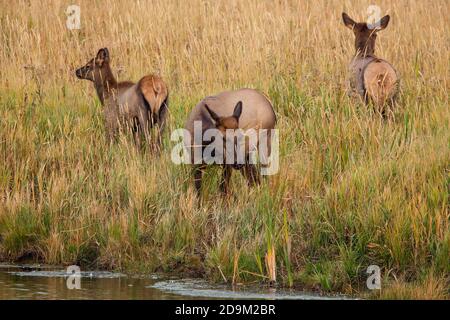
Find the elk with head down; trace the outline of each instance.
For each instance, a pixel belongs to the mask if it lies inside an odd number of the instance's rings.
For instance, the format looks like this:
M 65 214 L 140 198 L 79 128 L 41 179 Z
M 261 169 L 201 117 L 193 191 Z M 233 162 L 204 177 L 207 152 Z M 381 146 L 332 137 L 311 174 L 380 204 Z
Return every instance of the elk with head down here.
M 249 160 L 252 147 L 258 152 L 263 153 L 262 157 L 269 158 L 272 150 L 272 131 L 275 127 L 276 117 L 271 102 L 261 93 L 253 89 L 242 89 L 223 92 L 214 96 L 207 97 L 198 103 L 191 112 L 185 126 L 189 136 L 186 145 L 194 165 L 194 180 L 197 193 L 201 190 L 203 172 L 208 164 L 202 152 L 216 140 L 204 140 L 205 134 L 209 129 L 215 129 L 220 135 L 220 146 L 224 149 L 217 151 L 226 157 L 222 165 L 223 173 L 220 188 L 222 192 L 227 193 L 230 179 L 233 169 L 238 170 L 244 175 L 250 185 L 259 184 L 260 178 L 257 166 Z M 250 130 L 257 138 L 251 143 L 244 139 L 242 144 L 237 141 L 234 132 L 241 130 L 247 134 Z M 199 123 L 201 141 L 195 141 L 195 123 Z M 202 158 L 194 160 L 196 151 L 198 151 Z M 243 154 L 243 162 L 238 161 L 239 153 Z M 264 140 L 260 137 L 266 134 Z

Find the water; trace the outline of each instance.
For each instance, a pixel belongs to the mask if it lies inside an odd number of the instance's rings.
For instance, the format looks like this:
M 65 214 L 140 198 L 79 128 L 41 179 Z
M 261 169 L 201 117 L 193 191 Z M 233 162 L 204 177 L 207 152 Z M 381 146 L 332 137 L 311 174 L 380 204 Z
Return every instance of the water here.
M 64 268 L 44 265 L 14 265 L 0 264 L 0 300 L 5 299 L 190 299 L 305 299 L 342 299 L 342 296 L 325 297 L 303 292 L 281 289 L 277 289 L 262 287 L 242 287 L 235 289 L 225 285 L 212 285 L 202 280 L 194 279 L 176 279 L 161 275 L 154 274 L 146 276 L 129 275 L 104 271 L 93 271 L 81 272 L 81 289 L 68 289 L 67 285 L 68 275 Z

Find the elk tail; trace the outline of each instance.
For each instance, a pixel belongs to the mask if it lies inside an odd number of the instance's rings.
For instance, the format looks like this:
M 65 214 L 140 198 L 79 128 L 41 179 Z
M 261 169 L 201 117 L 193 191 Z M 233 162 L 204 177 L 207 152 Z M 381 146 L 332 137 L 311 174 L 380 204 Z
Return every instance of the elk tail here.
M 376 61 L 368 66 L 364 74 L 364 83 L 366 91 L 368 95 L 371 99 L 379 111 L 383 111 L 386 103 L 393 99 L 397 91 L 398 80 L 397 75 L 394 69 L 387 63 L 383 61 Z
M 139 88 L 143 95 L 144 99 L 148 104 L 149 111 L 151 111 L 152 115 L 158 115 L 161 108 L 162 103 L 166 100 L 168 93 L 167 89 L 163 81 L 158 77 L 150 75 L 151 76 L 146 76 L 141 79 L 139 83 Z

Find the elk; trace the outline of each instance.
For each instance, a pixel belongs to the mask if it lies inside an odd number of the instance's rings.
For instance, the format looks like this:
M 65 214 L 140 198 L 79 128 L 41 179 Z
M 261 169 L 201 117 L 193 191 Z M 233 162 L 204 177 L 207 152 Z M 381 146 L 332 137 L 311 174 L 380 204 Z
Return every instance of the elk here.
M 221 133 L 223 150 L 222 154 L 226 157 L 230 154 L 228 148 L 232 148 L 232 159 L 227 158 L 222 165 L 222 178 L 220 184 L 220 189 L 224 194 L 228 194 L 229 184 L 233 169 L 239 170 L 246 179 L 250 186 L 260 184 L 260 177 L 255 163 L 251 163 L 249 158 L 251 149 L 247 140 L 244 144 L 244 150 L 232 133 L 240 129 L 248 133 L 251 128 L 255 134 L 265 130 L 268 135 L 264 142 L 266 156 L 270 156 L 272 131 L 275 126 L 276 118 L 272 104 L 264 95 L 254 89 L 241 89 L 234 91 L 227 91 L 205 98 L 196 105 L 191 112 L 185 125 L 185 129 L 190 134 L 186 148 L 193 159 L 196 149 L 202 156 L 201 160 L 191 162 L 194 166 L 194 182 L 197 193 L 200 194 L 201 189 L 203 172 L 208 164 L 203 157 L 203 152 L 207 146 L 215 141 L 204 141 L 205 133 L 210 129 L 216 129 Z M 202 142 L 195 141 L 195 122 L 200 123 Z M 239 162 L 237 157 L 234 157 L 234 152 L 239 150 L 244 153 L 244 162 Z M 252 145 L 260 151 L 261 140 Z
M 375 42 L 378 32 L 386 28 L 390 20 L 390 16 L 386 15 L 373 25 L 369 25 L 366 23 L 357 23 L 344 12 L 342 15 L 343 21 L 345 26 L 352 30 L 355 36 L 355 48 L 356 52 L 349 66 L 350 80 L 350 92 L 360 96 L 366 104 L 371 100 L 377 111 L 384 116 L 386 111 L 386 106 L 393 104 L 397 95 L 399 86 L 399 76 L 395 68 L 388 62 L 375 56 Z
M 168 109 L 168 88 L 162 79 L 155 75 L 147 75 L 142 78 L 136 83 L 128 81 L 121 82 L 117 82 L 112 72 L 110 65 L 110 56 L 107 48 L 103 48 L 98 51 L 97 55 L 93 58 L 85 65 L 76 70 L 76 76 L 80 79 L 85 79 L 93 82 L 99 99 L 103 107 L 103 111 L 108 141 L 113 141 L 122 127 L 129 128 L 133 133 L 134 140 L 137 146 L 141 145 L 140 137 L 143 133 L 146 142 L 154 149 L 160 151 L 161 141 L 161 135 L 165 125 L 167 109 Z M 150 130 L 154 125 L 158 125 L 157 131 L 156 144 L 151 144 Z

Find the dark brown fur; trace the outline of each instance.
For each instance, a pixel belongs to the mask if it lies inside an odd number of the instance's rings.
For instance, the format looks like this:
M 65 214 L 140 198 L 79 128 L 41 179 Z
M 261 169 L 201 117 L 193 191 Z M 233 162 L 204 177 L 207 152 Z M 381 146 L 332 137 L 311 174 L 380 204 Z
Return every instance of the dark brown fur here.
M 236 105 L 232 116 L 220 117 L 205 104 L 205 107 L 211 117 L 215 122 L 215 127 L 221 132 L 224 137 L 224 141 L 226 138 L 226 130 L 237 130 L 239 127 L 239 119 L 241 115 L 242 111 L 242 103 L 240 100 Z M 242 171 L 247 178 L 250 184 L 259 183 L 259 177 L 256 173 L 256 169 L 254 166 L 246 165 L 241 166 L 237 165 L 223 164 L 223 173 L 220 188 L 223 193 L 227 194 L 229 187 L 229 183 L 232 173 L 232 168 L 239 169 L 244 169 Z M 194 178 L 195 180 L 195 185 L 198 192 L 200 191 L 201 186 L 202 170 L 197 170 Z M 251 176 L 248 175 L 247 172 L 251 167 L 252 171 Z

